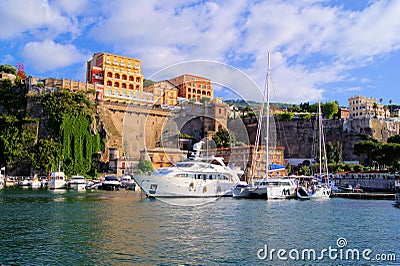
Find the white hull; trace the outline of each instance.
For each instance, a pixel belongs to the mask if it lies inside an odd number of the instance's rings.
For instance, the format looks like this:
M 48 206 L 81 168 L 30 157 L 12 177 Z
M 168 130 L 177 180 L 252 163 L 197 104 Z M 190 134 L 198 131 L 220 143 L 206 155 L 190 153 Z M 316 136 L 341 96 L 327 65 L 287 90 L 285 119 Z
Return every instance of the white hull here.
M 86 184 L 84 183 L 71 183 L 73 184 L 69 184 L 69 188 L 77 191 L 85 191 L 86 189 Z
M 261 184 L 252 186 L 249 185 L 245 186 L 241 184 L 233 189 L 233 197 L 238 198 L 253 198 L 276 199 L 288 199 L 296 197 L 296 185 L 292 181 L 276 179 L 268 179 L 264 181 L 257 181 Z
M 331 189 L 332 188 L 323 186 L 324 187 L 320 187 L 316 188 L 316 190 L 311 192 L 307 191 L 304 187 L 299 187 L 297 190 L 297 197 L 300 199 L 327 199 L 330 197 L 331 193 Z
M 209 180 L 175 177 L 153 175 L 151 176 L 135 176 L 133 177 L 135 181 L 148 197 L 209 197 L 232 196 L 232 189 L 236 183 L 226 180 Z
M 48 183 L 48 189 L 66 189 L 66 181 L 62 180 L 50 180 Z
M 397 192 L 395 195 L 395 202 L 398 204 L 400 204 L 400 192 Z
M 41 186 L 41 182 L 37 180 L 33 180 L 29 183 L 29 187 L 35 189 L 40 188 Z

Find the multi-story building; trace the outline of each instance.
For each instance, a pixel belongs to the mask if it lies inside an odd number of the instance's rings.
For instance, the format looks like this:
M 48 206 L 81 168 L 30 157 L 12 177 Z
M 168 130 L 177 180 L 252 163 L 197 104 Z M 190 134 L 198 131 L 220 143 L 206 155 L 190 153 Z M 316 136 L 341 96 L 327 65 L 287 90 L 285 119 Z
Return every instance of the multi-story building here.
M 64 89 L 74 92 L 79 91 L 86 93 L 90 92 L 94 92 L 96 90 L 97 84 L 89 84 L 91 83 L 61 78 L 62 79 L 52 78 L 39 78 L 30 76 L 26 78 L 26 84 L 28 93 L 34 93 L 51 92 L 59 90 Z
M 179 88 L 169 81 L 167 80 L 162 80 L 164 81 L 155 82 L 143 88 L 143 91 L 147 93 L 152 93 L 154 96 L 154 104 L 160 105 L 163 106 L 176 106 L 178 103 L 178 94 Z
M 211 85 L 211 80 L 203 77 L 187 74 L 186 74 L 170 79 L 169 81 L 179 88 L 178 96 L 181 97 L 199 102 L 202 97 L 207 97 L 212 99 L 214 96 L 213 89 Z
M 375 118 L 380 119 L 385 119 L 390 117 L 390 111 L 385 108 L 383 104 L 378 104 L 376 98 L 370 98 L 358 95 L 358 96 L 351 97 L 348 99 L 349 109 L 349 117 L 352 119 Z
M 141 60 L 117 55 L 106 53 L 95 53 L 92 58 L 92 59 L 87 62 L 87 82 L 93 84 L 97 84 L 96 90 L 97 94 L 97 100 L 124 103 L 129 103 L 133 102 L 149 104 L 153 104 L 153 94 L 143 92 L 143 75 L 141 71 Z

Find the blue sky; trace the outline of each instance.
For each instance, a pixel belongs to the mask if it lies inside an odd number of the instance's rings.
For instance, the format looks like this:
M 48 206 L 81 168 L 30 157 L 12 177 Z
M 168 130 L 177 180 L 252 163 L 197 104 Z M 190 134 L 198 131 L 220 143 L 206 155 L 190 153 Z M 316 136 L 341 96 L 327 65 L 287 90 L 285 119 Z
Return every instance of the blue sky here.
M 262 88 L 265 80 L 268 50 L 271 54 L 271 101 L 293 103 L 338 100 L 341 105 L 346 106 L 348 97 L 356 95 L 379 98 L 386 104 L 390 100 L 400 105 L 398 89 L 400 82 L 400 0 L 358 0 L 350 1 L 342 0 L 322 1 L 315 0 L 219 1 L 95 0 L 1 0 L 0 19 L 0 64 L 15 64 L 22 62 L 28 75 L 40 77 L 52 77 L 85 80 L 86 62 L 95 52 L 107 52 L 142 59 L 142 70 L 146 78 L 153 77 L 158 71 L 183 62 L 202 60 L 230 65 Z M 216 94 L 228 98 L 231 94 L 216 87 Z M 241 88 L 248 100 L 254 98 L 252 91 Z M 209 76 L 217 79 L 215 71 Z M 233 81 L 241 77 L 232 77 Z

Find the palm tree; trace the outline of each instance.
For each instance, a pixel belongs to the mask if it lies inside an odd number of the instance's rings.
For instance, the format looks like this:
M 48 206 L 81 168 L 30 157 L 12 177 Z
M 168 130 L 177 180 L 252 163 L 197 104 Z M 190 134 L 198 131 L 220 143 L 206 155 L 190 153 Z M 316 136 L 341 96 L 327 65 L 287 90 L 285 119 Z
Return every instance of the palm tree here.
M 389 108 L 390 113 L 390 117 L 391 117 L 392 109 L 391 110 L 392 106 L 391 108 L 392 103 L 392 99 L 390 99 L 389 102 L 389 106 L 390 110 Z
M 375 113 L 374 118 L 377 118 L 377 111 L 378 105 L 375 101 L 373 105 L 374 113 Z

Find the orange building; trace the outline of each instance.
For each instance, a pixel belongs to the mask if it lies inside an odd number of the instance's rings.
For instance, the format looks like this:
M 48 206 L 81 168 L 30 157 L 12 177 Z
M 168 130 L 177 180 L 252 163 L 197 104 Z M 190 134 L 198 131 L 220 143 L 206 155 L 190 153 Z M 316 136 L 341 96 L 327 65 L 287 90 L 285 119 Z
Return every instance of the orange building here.
M 206 78 L 187 74 L 186 74 L 170 79 L 169 81 L 179 88 L 178 96 L 189 100 L 193 99 L 198 102 L 200 101 L 202 97 L 208 97 L 212 99 L 214 97 L 213 93 L 213 89 L 211 85 L 211 80 Z
M 162 105 L 167 106 L 174 106 L 178 104 L 178 94 L 179 88 L 174 85 L 174 84 L 167 80 L 162 81 L 156 82 L 150 85 L 143 88 L 143 91 L 147 93 L 152 93 L 154 96 L 154 104 Z
M 92 59 L 87 62 L 87 74 L 86 78 L 88 83 L 96 84 L 97 100 L 102 101 L 110 101 L 126 103 L 132 102 L 147 103 L 153 103 L 153 94 L 143 93 L 143 75 L 141 71 L 141 60 L 117 55 L 106 53 L 95 53 L 92 58 Z

